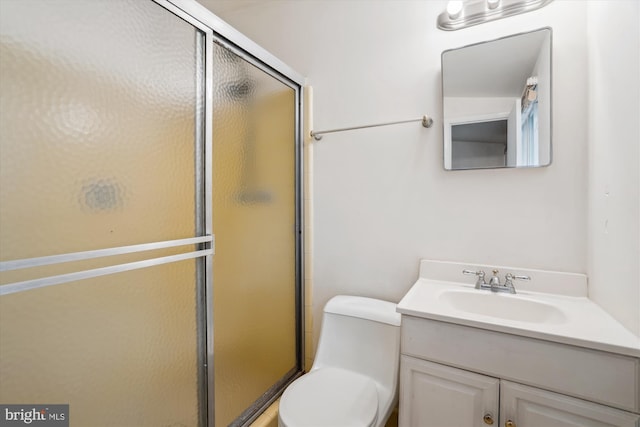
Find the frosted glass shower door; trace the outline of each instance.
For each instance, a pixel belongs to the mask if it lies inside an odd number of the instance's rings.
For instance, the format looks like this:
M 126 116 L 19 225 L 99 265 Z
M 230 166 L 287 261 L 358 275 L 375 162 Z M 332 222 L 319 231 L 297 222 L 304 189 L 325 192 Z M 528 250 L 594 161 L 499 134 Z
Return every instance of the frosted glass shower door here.
M 142 0 L 53 1 L 49 0 L 0 0 L 0 404 L 69 404 L 71 426 L 193 426 L 206 423 L 206 373 L 205 288 L 207 268 L 212 251 L 206 223 L 205 142 L 205 47 L 212 34 L 167 3 Z
M 297 355 L 296 270 L 296 91 L 221 44 L 214 43 L 213 54 L 214 91 L 213 102 L 213 229 L 216 236 L 216 251 L 213 268 L 214 294 L 214 310 L 215 426 L 240 425 L 250 419 L 275 389 L 299 370 Z

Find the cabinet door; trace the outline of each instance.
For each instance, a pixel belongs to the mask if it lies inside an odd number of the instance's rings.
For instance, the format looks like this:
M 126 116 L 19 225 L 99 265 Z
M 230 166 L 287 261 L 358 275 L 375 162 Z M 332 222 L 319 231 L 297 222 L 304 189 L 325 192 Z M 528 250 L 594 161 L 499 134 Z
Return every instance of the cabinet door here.
M 400 387 L 400 402 L 399 423 L 400 427 L 485 427 L 497 422 L 498 412 L 499 383 L 498 379 L 402 355 L 401 362 Z
M 602 405 L 531 387 L 502 380 L 500 388 L 500 425 L 516 427 L 578 427 L 640 427 L 640 416 L 632 413 L 615 409 Z M 506 424 L 509 420 L 514 424 Z

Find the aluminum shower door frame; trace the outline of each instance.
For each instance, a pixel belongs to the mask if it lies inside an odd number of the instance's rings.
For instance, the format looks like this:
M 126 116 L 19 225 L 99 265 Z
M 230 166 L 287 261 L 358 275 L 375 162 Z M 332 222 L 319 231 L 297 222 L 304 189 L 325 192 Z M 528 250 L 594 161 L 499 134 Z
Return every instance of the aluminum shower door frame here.
M 302 123 L 304 99 L 303 89 L 307 79 L 276 57 L 222 20 L 195 0 L 152 0 L 196 26 L 206 33 L 205 68 L 206 81 L 205 86 L 206 100 L 204 126 L 205 145 L 204 150 L 205 191 L 204 200 L 204 234 L 213 236 L 212 207 L 212 142 L 213 126 L 212 120 L 213 104 L 212 43 L 216 42 L 233 52 L 251 64 L 294 90 L 295 94 L 295 207 L 295 266 L 296 366 L 249 408 L 232 425 L 247 426 L 257 418 L 262 410 L 275 401 L 282 393 L 285 387 L 303 373 L 304 355 L 304 200 L 303 192 L 304 186 L 304 140 Z M 200 384 L 201 402 L 207 401 L 205 414 L 201 420 L 202 425 L 213 427 L 215 418 L 214 373 L 214 359 L 213 274 L 213 254 L 207 256 L 203 267 L 204 293 L 203 297 L 206 314 L 206 358 L 203 372 L 206 376 L 206 385 Z

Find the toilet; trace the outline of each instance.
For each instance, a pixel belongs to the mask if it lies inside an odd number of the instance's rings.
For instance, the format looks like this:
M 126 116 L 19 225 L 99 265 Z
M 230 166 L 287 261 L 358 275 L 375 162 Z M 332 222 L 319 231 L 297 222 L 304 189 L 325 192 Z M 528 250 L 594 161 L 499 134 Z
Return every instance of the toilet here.
M 280 399 L 278 421 L 280 427 L 383 427 L 398 401 L 398 377 L 401 315 L 396 312 L 396 304 L 371 298 L 351 296 L 336 296 L 325 305 L 319 342 L 314 362 L 311 370 L 288 386 Z

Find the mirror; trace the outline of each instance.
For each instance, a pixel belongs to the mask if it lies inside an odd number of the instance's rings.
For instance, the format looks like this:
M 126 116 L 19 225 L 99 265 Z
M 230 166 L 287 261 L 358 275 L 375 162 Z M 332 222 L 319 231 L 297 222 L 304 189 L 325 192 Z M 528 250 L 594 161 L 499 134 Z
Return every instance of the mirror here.
M 551 162 L 551 28 L 543 29 L 449 50 L 442 52 L 442 77 L 444 140 L 444 166 L 446 170 L 548 166 Z

